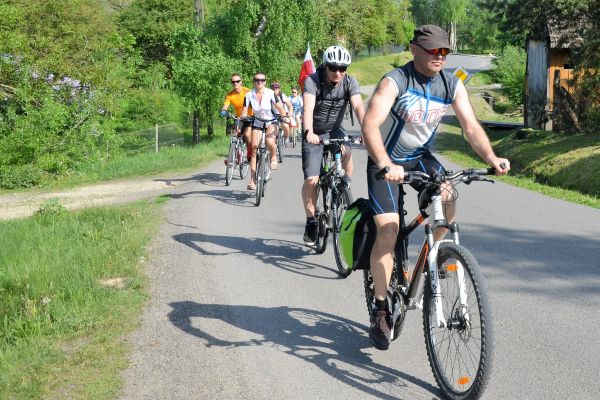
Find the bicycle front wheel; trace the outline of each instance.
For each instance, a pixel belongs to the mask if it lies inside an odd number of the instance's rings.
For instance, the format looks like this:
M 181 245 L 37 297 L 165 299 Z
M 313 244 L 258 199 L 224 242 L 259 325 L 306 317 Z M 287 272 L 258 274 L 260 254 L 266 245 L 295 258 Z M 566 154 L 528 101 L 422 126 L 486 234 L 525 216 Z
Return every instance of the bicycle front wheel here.
M 317 204 L 322 200 L 323 209 L 321 209 L 317 206 L 315 214 L 318 223 L 317 236 L 315 244 L 315 248 L 318 254 L 321 254 L 325 252 L 327 245 L 328 233 L 329 233 L 327 224 L 328 220 L 327 216 L 328 212 L 327 196 L 324 188 L 322 187 L 319 191 L 319 197 L 322 198 L 317 200 Z
M 440 279 L 438 280 L 441 291 L 441 304 L 446 327 L 439 327 L 437 323 L 435 300 L 432 294 L 430 278 L 426 280 L 423 302 L 423 318 L 426 347 L 431 367 L 435 378 L 446 398 L 454 400 L 477 399 L 482 395 L 488 383 L 492 368 L 493 337 L 492 328 L 492 316 L 482 275 L 474 257 L 467 249 L 454 243 L 447 242 L 440 245 L 437 262 Z
M 256 206 L 259 206 L 262 198 L 264 185 L 264 178 L 263 173 L 264 165 L 266 161 L 265 153 L 259 153 L 257 157 L 256 173 L 256 177 L 255 182 L 256 182 L 255 193 L 255 202 Z
M 277 159 L 278 163 L 282 163 L 283 161 L 283 141 L 284 139 L 282 134 L 280 132 L 277 137 Z M 279 128 L 282 129 L 284 128 Z
M 351 192 L 349 188 L 343 185 L 339 185 L 337 190 L 337 194 L 333 200 L 335 204 L 332 204 L 333 216 L 333 242 L 335 259 L 339 273 L 343 277 L 349 276 L 352 271 L 352 266 L 346 263 L 341 254 L 341 249 L 339 241 L 340 226 L 342 221 L 342 218 L 348 207 L 353 201 Z
M 236 145 L 233 143 L 231 143 L 229 149 L 226 168 L 225 179 L 226 186 L 230 185 L 233 177 L 233 173 L 236 162 Z

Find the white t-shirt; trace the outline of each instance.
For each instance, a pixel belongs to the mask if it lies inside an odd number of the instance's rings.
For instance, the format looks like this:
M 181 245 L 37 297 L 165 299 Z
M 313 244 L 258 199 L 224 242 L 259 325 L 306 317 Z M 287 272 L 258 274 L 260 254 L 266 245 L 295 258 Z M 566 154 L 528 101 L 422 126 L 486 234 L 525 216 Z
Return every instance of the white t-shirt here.
M 261 101 L 258 100 L 255 89 L 253 89 L 245 95 L 244 106 L 252 108 L 254 115 L 261 119 L 266 120 L 274 119 L 273 108 L 276 102 L 274 91 L 264 87 Z

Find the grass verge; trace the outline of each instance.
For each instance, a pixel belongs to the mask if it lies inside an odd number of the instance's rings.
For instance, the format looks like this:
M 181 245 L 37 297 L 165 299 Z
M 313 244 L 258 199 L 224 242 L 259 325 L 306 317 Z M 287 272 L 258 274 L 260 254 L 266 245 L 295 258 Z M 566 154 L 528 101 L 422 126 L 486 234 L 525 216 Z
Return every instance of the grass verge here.
M 412 54 L 409 52 L 404 52 L 400 53 L 361 59 L 352 63 L 348 70 L 349 74 L 357 78 L 360 85 L 376 85 L 383 76 L 395 68 L 393 65 L 403 65 L 412 59 Z
M 95 208 L 69 213 L 59 206 L 44 209 L 31 218 L 0 222 L 0 351 L 0 398 L 63 398 L 102 399 L 116 396 L 121 383 L 121 371 L 126 367 L 129 349 L 123 337 L 137 326 L 142 306 L 146 298 L 145 279 L 141 266 L 146 247 L 154 233 L 161 218 L 158 204 L 139 202 L 117 207 Z
M 146 151 L 130 155 L 119 156 L 102 163 L 90 163 L 83 166 L 78 170 L 62 176 L 46 178 L 37 188 L 43 190 L 64 188 L 123 178 L 129 178 L 149 176 L 167 172 L 178 172 L 183 173 L 195 170 L 204 165 L 222 157 L 226 157 L 229 144 L 229 137 L 224 134 L 224 127 L 217 126 L 212 137 L 205 134 L 201 135 L 200 144 L 196 146 L 169 146 L 162 148 L 157 152 L 151 151 Z M 10 193 L 24 190 L 0 190 L 0 193 Z
M 600 135 L 556 135 L 551 132 L 535 131 L 527 139 L 517 140 L 514 131 L 489 131 L 488 135 L 497 154 L 507 158 L 511 161 L 511 175 L 496 178 L 511 184 L 557 198 L 600 209 Z M 435 149 L 452 161 L 462 166 L 479 168 L 485 166 L 462 137 L 460 128 L 456 123 L 440 125 L 441 135 L 436 136 Z

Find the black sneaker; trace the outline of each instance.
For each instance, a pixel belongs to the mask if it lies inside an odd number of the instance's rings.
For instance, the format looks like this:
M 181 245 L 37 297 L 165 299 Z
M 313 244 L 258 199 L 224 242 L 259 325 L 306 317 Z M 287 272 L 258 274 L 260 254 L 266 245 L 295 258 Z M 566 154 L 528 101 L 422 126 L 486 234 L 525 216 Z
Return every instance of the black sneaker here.
M 310 245 L 314 245 L 317 239 L 318 222 L 314 221 L 306 224 L 303 239 L 305 244 Z
M 375 307 L 372 312 L 371 317 L 371 324 L 369 334 L 370 341 L 378 350 L 386 350 L 389 348 L 391 336 L 391 314 L 388 309 L 380 310 Z

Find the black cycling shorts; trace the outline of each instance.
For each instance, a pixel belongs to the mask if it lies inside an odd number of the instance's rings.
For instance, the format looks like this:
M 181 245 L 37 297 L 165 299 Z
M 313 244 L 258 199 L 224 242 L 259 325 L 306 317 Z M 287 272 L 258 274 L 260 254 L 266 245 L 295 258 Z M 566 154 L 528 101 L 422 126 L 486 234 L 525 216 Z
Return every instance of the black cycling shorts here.
M 323 155 L 323 151 L 324 145 L 320 144 L 313 144 L 302 141 L 302 164 L 304 179 L 311 177 L 320 176 L 321 162 Z M 335 134 L 331 134 L 331 138 L 343 138 L 346 132 L 340 131 Z M 344 144 L 344 154 L 351 154 L 351 146 L 348 144 Z M 322 139 L 330 138 L 330 134 L 323 134 L 318 136 Z
M 387 213 L 397 213 L 398 209 L 399 185 L 385 180 L 378 180 L 375 176 L 380 169 L 369 156 L 367 166 L 367 175 L 369 202 L 373 214 L 376 215 Z M 405 171 L 420 171 L 432 175 L 437 172 L 445 173 L 445 169 L 442 165 L 430 152 L 426 152 L 420 159 L 398 164 L 404 167 Z M 411 186 L 420 193 L 425 188 L 423 184 L 419 183 L 411 184 Z

